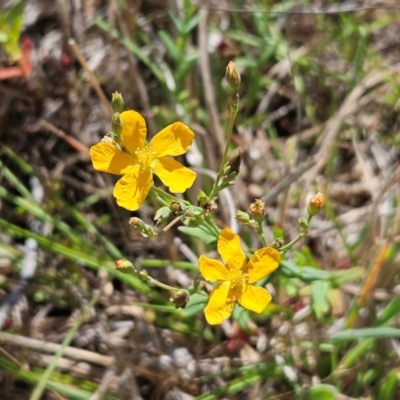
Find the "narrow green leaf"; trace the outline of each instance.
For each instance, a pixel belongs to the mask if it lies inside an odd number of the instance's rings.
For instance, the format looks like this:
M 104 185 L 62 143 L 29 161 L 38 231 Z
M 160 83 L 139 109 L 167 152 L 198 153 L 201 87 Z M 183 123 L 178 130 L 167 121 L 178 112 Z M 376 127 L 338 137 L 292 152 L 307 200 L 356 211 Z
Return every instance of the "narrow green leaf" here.
M 199 239 L 203 241 L 207 244 L 211 244 L 215 243 L 217 238 L 208 231 L 206 230 L 202 227 L 201 226 L 197 227 L 192 227 L 180 226 L 178 229 L 182 232 L 188 235 Z
M 339 270 L 331 272 L 331 276 L 330 280 L 334 286 L 338 287 L 342 285 L 347 282 L 352 281 L 356 279 L 361 278 L 365 271 L 365 269 L 361 267 L 355 267 L 345 270 Z
M 193 51 L 185 56 L 181 61 L 176 71 L 175 76 L 176 81 L 178 82 L 182 81 L 193 68 L 193 67 L 197 61 L 198 58 L 200 53 L 197 51 Z
M 200 13 L 196 14 L 191 18 L 191 19 L 186 22 L 182 28 L 181 32 L 185 34 L 186 35 L 190 33 L 198 24 L 203 17 L 204 16 Z
M 161 41 L 164 45 L 166 49 L 168 54 L 173 60 L 176 63 L 180 62 L 182 58 L 182 54 L 174 39 L 172 37 L 167 31 L 163 30 L 160 30 L 158 34 Z
M 398 369 L 391 369 L 387 375 L 383 380 L 380 386 L 379 390 L 378 395 L 376 398 L 380 400 L 394 400 L 397 398 L 396 393 L 398 389 L 399 384 L 398 373 Z
M 343 341 L 363 339 L 382 339 L 387 338 L 400 337 L 400 329 L 389 327 L 376 327 L 372 328 L 350 329 L 339 332 L 331 337 L 331 341 Z

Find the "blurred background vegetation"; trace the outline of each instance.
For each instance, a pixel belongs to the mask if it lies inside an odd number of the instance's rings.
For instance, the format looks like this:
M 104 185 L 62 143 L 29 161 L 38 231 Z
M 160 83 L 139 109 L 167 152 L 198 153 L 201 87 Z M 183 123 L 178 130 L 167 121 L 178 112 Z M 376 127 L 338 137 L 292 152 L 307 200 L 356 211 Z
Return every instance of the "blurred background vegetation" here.
M 248 0 L 236 1 L 153 0 L 3 1 L 0 18 L 0 399 L 9 399 L 383 399 L 400 399 L 399 259 L 399 186 L 400 8 L 397 1 Z M 199 183 L 187 195 L 194 201 L 199 187 L 209 187 L 223 151 L 229 113 L 229 88 L 224 80 L 226 64 L 233 59 L 241 73 L 240 104 L 231 147 L 231 157 L 242 151 L 241 172 L 226 198 L 221 198 L 216 216 L 220 227 L 229 226 L 236 209 L 247 211 L 249 203 L 260 197 L 266 203 L 269 238 L 283 235 L 287 243 L 298 234 L 298 218 L 305 215 L 308 199 L 319 190 L 326 196 L 325 208 L 313 221 L 306 238 L 297 244 L 269 285 L 274 300 L 264 313 L 243 322 L 239 314 L 219 327 L 207 326 L 201 313 L 203 302 L 178 311 L 170 303 L 167 294 L 115 270 L 113 261 L 126 256 L 163 282 L 187 288 L 197 276 L 197 257 L 212 250 L 199 241 L 187 239 L 178 229 L 157 238 L 145 239 L 131 231 L 126 221 L 134 215 L 151 224 L 155 206 L 150 200 L 135 214 L 117 207 L 112 192 L 114 177 L 94 172 L 87 150 L 110 130 L 110 97 L 115 90 L 123 94 L 126 108 L 138 110 L 146 119 L 150 136 L 178 119 L 196 131 L 196 142 L 183 162 L 199 171 Z M 257 236 L 244 227 L 241 234 L 250 248 L 258 248 Z

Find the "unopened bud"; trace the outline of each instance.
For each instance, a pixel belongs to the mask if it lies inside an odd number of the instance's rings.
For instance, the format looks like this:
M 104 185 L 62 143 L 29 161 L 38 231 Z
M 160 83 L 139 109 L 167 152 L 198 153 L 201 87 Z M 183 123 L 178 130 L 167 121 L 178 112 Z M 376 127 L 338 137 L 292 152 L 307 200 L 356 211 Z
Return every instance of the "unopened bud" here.
M 185 289 L 181 289 L 173 293 L 170 299 L 174 304 L 176 309 L 179 308 L 185 308 L 190 298 L 189 292 Z
M 201 207 L 202 207 L 206 206 L 209 201 L 209 197 L 206 195 L 204 191 L 200 190 L 199 191 L 197 197 L 197 205 Z
M 139 272 L 139 277 L 142 281 L 147 282 L 149 280 L 149 276 L 147 272 L 148 271 L 143 270 Z
M 118 92 L 116 92 L 112 94 L 112 96 L 111 105 L 114 113 L 116 112 L 120 113 L 123 112 L 124 108 L 124 101 L 122 95 Z
M 249 209 L 252 214 L 254 217 L 258 222 L 262 222 L 264 218 L 265 210 L 265 203 L 260 199 L 255 199 L 255 201 L 254 202 L 250 204 Z
M 283 246 L 284 242 L 282 238 L 277 238 L 272 242 L 271 247 L 272 247 L 278 250 Z
M 241 158 L 241 151 L 239 151 L 238 155 L 234 157 L 227 162 L 227 166 L 229 167 L 229 174 L 235 173 L 236 175 L 240 172 Z
M 125 274 L 135 274 L 136 272 L 136 270 L 131 262 L 125 259 L 115 260 L 115 265 L 117 270 Z
M 122 139 L 121 135 L 123 128 L 123 122 L 119 112 L 115 112 L 112 117 L 111 126 L 111 131 L 112 137 L 122 148 Z
M 304 230 L 308 229 L 309 225 L 309 223 L 307 219 L 303 217 L 301 218 L 299 218 L 298 222 L 301 229 Z
M 241 78 L 238 70 L 234 62 L 230 61 L 227 66 L 226 71 L 226 80 L 233 90 L 236 91 L 240 88 Z
M 146 224 L 140 219 L 136 217 L 133 217 L 129 219 L 129 224 L 134 232 L 141 234 L 144 237 L 150 237 L 158 235 L 154 232 L 154 231 L 152 227 Z
M 250 215 L 244 211 L 238 210 L 236 214 L 236 218 L 240 223 L 247 224 L 250 220 Z
M 316 194 L 310 199 L 307 211 L 310 216 L 315 216 L 320 210 L 324 205 L 325 201 L 324 197 L 322 193 L 319 192 Z
M 182 203 L 178 201 L 175 201 L 170 204 L 170 210 L 176 215 L 182 214 L 184 210 L 183 204 Z

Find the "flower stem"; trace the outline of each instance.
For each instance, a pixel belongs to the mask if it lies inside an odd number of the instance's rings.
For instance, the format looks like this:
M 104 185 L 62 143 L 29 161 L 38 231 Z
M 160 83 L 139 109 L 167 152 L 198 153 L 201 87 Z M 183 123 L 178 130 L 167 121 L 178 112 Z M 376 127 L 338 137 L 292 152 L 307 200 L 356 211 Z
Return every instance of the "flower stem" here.
M 148 276 L 148 282 L 160 288 L 173 292 L 178 291 L 179 289 L 165 284 L 156 280 L 150 276 Z
M 297 237 L 293 240 L 287 244 L 279 248 L 279 252 L 283 252 L 287 250 L 293 246 L 293 245 L 299 241 L 308 233 L 308 229 L 301 229 Z M 307 224 L 308 226 L 313 216 L 309 215 L 308 216 L 307 220 Z
M 183 218 L 185 216 L 184 214 L 179 216 L 178 216 L 173 220 L 166 226 L 162 229 L 163 234 L 164 233 L 166 232 Z
M 265 233 L 262 225 L 262 221 L 258 221 L 257 231 L 261 239 L 264 248 L 265 247 L 269 246 L 267 244 L 267 242 L 265 237 Z
M 215 196 L 218 191 L 219 182 L 223 174 L 224 169 L 226 162 L 233 131 L 234 122 L 238 111 L 239 97 L 238 93 L 236 92 L 231 96 L 230 109 L 230 117 L 227 136 L 224 152 L 221 162 L 218 174 L 213 186 L 210 195 L 208 196 L 211 200 Z
M 165 200 L 165 198 L 167 198 L 173 202 L 177 201 L 181 201 L 185 203 L 186 205 L 190 205 L 191 204 L 187 201 L 179 199 L 176 197 L 155 186 L 152 186 L 151 190 L 152 192 L 157 194 L 165 203 L 164 205 L 169 205 Z

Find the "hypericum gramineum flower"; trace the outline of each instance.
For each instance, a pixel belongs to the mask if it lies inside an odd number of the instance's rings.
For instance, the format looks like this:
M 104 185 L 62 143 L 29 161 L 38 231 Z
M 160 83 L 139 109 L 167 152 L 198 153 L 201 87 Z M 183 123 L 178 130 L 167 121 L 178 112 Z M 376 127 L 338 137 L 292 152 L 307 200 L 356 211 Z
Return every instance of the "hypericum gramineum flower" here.
M 114 142 L 110 140 L 100 142 L 89 149 L 93 165 L 96 170 L 124 176 L 117 182 L 113 192 L 119 205 L 129 210 L 137 210 L 144 201 L 150 191 L 153 180 L 153 173 L 157 175 L 172 193 L 182 193 L 192 185 L 196 177 L 196 173 L 185 167 L 180 163 L 167 156 L 178 156 L 184 154 L 193 143 L 194 134 L 187 126 L 180 122 L 173 123 L 155 135 L 147 145 L 146 142 L 146 124 L 144 118 L 137 112 L 130 110 L 121 113 L 123 128 L 121 135 L 124 147 L 124 151 L 118 148 Z
M 260 314 L 266 307 L 271 300 L 271 295 L 265 288 L 252 285 L 272 272 L 279 266 L 280 254 L 277 250 L 270 247 L 265 247 L 256 251 L 246 264 L 246 257 L 240 246 L 240 237 L 227 227 L 219 233 L 217 249 L 224 263 L 204 256 L 199 257 L 199 266 L 200 272 L 205 279 L 210 282 L 221 281 L 213 289 L 210 295 L 209 301 L 204 311 L 207 322 L 212 325 L 219 324 L 230 316 L 234 308 L 235 300 L 243 307 L 249 310 Z

